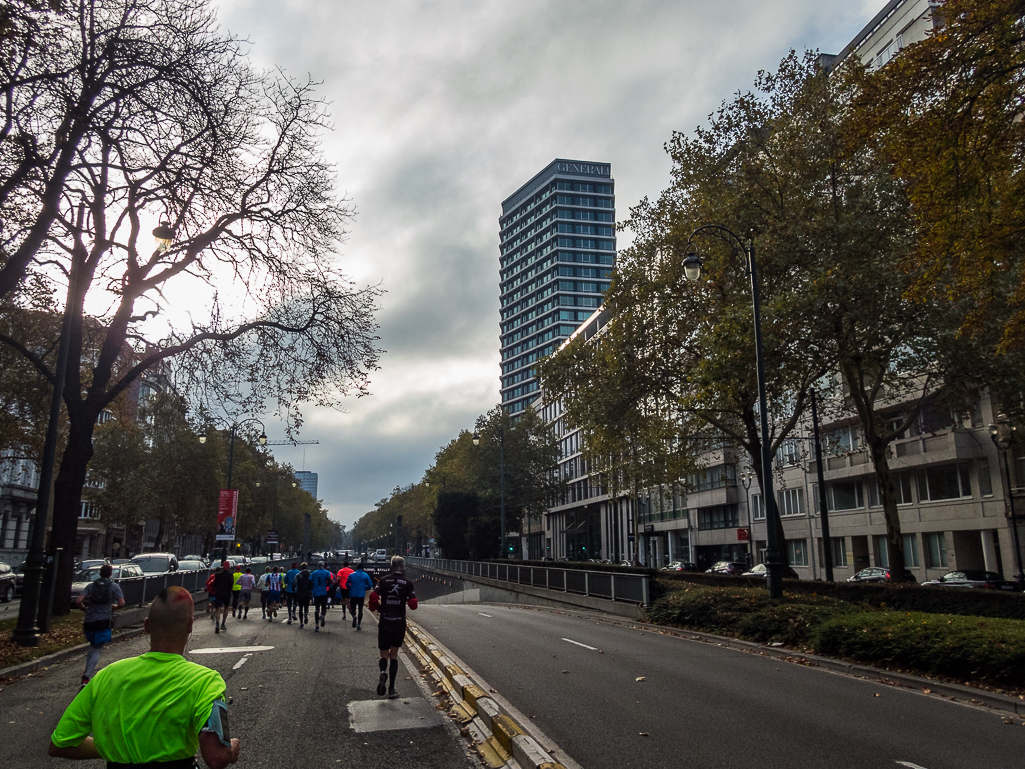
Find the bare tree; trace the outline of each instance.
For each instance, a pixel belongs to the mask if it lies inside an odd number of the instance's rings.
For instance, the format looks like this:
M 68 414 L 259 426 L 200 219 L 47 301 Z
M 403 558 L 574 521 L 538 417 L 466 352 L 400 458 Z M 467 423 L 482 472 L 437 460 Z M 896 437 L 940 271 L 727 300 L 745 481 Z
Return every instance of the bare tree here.
M 54 606 L 58 612 L 67 610 L 79 507 L 99 414 L 147 370 L 171 361 L 177 386 L 198 408 L 264 411 L 270 402 L 292 430 L 302 423 L 302 404 L 337 405 L 344 395 L 365 395 L 378 355 L 374 314 L 378 289 L 357 289 L 339 273 L 332 256 L 352 212 L 333 187 L 333 172 L 322 156 L 318 137 L 329 127 L 314 84 L 254 70 L 231 38 L 220 37 L 207 0 L 108 0 L 102 4 L 79 0 L 81 70 L 111 70 L 110 80 L 124 83 L 110 91 L 74 145 L 69 170 L 60 185 L 52 226 L 32 258 L 66 296 L 72 317 L 65 400 L 69 423 L 68 442 L 55 480 L 52 548 L 63 547 Z M 0 334 L 0 342 L 19 352 L 47 379 L 54 380 L 53 362 L 23 340 Z M 150 251 L 149 231 L 162 220 L 175 236 Z

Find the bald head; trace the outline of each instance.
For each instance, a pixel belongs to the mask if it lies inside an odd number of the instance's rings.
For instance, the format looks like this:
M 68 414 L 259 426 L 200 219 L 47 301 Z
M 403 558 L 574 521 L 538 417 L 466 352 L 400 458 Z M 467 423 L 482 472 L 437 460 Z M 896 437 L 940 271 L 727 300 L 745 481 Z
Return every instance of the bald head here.
M 180 643 L 183 647 L 191 630 L 194 613 L 194 603 L 190 592 L 181 586 L 171 586 L 161 591 L 152 602 L 146 622 L 146 627 L 151 637 L 151 647 L 169 645 L 176 646 Z

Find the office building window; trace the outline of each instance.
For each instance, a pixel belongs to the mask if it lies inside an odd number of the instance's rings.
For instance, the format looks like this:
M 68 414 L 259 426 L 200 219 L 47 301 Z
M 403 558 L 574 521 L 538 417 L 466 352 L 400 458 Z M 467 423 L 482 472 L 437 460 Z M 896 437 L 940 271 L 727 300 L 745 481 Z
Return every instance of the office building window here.
M 735 528 L 739 527 L 739 512 L 737 504 L 731 504 L 699 509 L 698 514 L 698 526 L 701 530 Z
M 876 561 L 876 565 L 885 568 L 889 568 L 888 549 L 887 539 L 885 535 L 878 535 L 874 537 Z
M 947 563 L 945 537 L 944 532 L 935 532 L 925 534 L 925 545 L 927 560 L 927 566 L 930 568 L 947 568 Z
M 751 497 L 751 507 L 753 516 L 753 520 L 765 520 L 765 510 L 762 494 L 753 494 Z
M 776 458 L 777 463 L 781 466 L 786 467 L 794 466 L 800 463 L 802 457 L 801 444 L 800 439 L 785 439 L 777 451 Z
M 987 497 L 993 495 L 993 487 L 989 459 L 987 458 L 978 459 L 978 472 L 980 492 L 980 496 Z
M 789 489 L 782 489 L 777 494 L 777 501 L 779 512 L 781 516 L 787 516 L 800 515 L 804 513 L 803 496 L 803 489 L 799 488 L 793 488 Z
M 787 540 L 786 543 L 789 565 L 793 566 L 808 566 L 807 542 L 803 539 L 796 540 Z
M 905 563 L 906 568 L 916 568 L 920 567 L 920 561 L 917 535 L 913 534 L 905 534 L 901 536 Z
M 834 567 L 848 566 L 847 553 L 845 546 L 845 538 L 841 537 L 835 537 L 831 539 L 831 550 Z
M 860 509 L 864 508 L 864 497 L 861 480 L 851 480 L 849 481 L 837 481 L 827 484 L 826 489 L 827 504 L 830 512 Z M 821 514 L 817 484 L 813 484 L 813 489 L 815 514 Z
M 968 463 L 960 463 L 918 469 L 917 474 L 919 497 L 921 501 L 934 501 L 967 498 L 972 497 Z
M 897 496 L 897 505 L 903 505 L 912 504 L 912 481 L 910 472 L 892 472 L 891 474 Z M 869 507 L 881 507 L 882 503 L 877 476 L 872 476 L 867 479 Z

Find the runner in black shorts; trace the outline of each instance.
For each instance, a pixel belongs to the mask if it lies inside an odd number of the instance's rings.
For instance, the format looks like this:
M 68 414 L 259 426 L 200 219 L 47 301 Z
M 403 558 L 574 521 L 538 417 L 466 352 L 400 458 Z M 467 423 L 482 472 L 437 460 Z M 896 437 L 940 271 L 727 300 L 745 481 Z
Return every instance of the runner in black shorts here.
M 395 686 L 395 682 L 398 668 L 398 652 L 404 640 L 406 629 L 406 606 L 415 611 L 417 604 L 413 582 L 404 577 L 404 559 L 397 555 L 391 558 L 391 572 L 380 579 L 370 598 L 369 607 L 371 611 L 379 611 L 378 647 L 380 652 L 379 668 L 380 674 L 377 695 L 384 695 L 386 690 L 389 698 L 394 698 L 398 696 Z

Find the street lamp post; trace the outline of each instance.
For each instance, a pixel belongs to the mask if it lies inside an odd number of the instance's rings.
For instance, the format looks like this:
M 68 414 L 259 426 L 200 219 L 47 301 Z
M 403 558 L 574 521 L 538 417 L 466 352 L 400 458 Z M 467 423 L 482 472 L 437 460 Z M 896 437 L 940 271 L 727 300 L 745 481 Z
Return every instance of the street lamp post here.
M 506 536 L 505 513 L 504 474 L 504 428 L 500 425 L 497 429 L 500 449 L 500 526 L 501 558 L 507 558 Z M 475 446 L 478 446 L 480 442 L 480 434 L 475 432 L 472 439 Z
M 237 432 L 240 427 L 250 423 L 258 423 L 261 428 L 261 432 L 258 438 L 258 442 L 262 446 L 266 445 L 268 439 L 265 431 L 265 427 L 261 420 L 255 417 L 231 423 L 230 428 L 229 463 L 227 479 L 227 489 L 232 491 L 234 445 Z M 199 436 L 199 440 L 201 444 L 205 444 L 207 437 L 205 429 Z M 232 544 L 236 541 L 234 532 L 237 532 L 237 518 L 233 527 Z M 225 419 L 223 424 L 227 424 Z
M 1016 436 L 1016 427 L 1008 425 L 1006 421 L 1002 421 L 998 424 L 989 424 L 989 431 L 994 444 L 1002 450 L 1008 493 L 1008 500 L 1010 507 L 1011 524 L 1013 529 L 1015 545 L 1015 550 L 1018 572 L 1015 576 L 1020 588 L 1025 587 L 1025 568 L 1023 568 L 1023 559 L 1018 522 L 1014 501 L 1012 483 L 1009 466 L 1008 454 Z
M 700 278 L 703 264 L 693 242 L 698 234 L 710 231 L 720 232 L 728 238 L 731 245 L 742 252 L 746 261 L 745 269 L 750 281 L 753 309 L 756 371 L 760 417 L 761 443 L 762 491 L 765 507 L 767 527 L 766 553 L 767 585 L 770 597 L 775 599 L 783 597 L 780 545 L 777 534 L 778 512 L 773 492 L 771 443 L 768 425 L 768 413 L 760 313 L 760 300 L 753 238 L 746 241 L 723 225 L 711 224 L 699 227 L 692 232 L 688 240 L 682 265 L 687 280 L 695 281 Z

